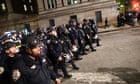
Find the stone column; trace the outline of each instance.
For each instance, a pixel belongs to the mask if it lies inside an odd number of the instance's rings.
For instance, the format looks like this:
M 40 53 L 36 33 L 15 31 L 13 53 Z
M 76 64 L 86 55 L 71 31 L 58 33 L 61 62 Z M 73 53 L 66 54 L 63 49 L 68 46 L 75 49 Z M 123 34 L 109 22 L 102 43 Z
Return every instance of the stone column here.
M 56 0 L 57 5 L 58 9 L 60 7 L 62 7 L 62 0 Z
M 64 2 L 64 6 L 67 6 L 68 4 L 67 0 L 63 0 Z
M 46 9 L 48 9 L 48 4 L 47 0 L 44 0 L 45 8 Z
M 55 8 L 59 7 L 57 5 L 57 0 L 53 0 L 52 4 L 53 3 L 54 4 L 54 8 Z
M 37 0 L 38 8 L 39 13 L 40 12 L 45 10 L 45 6 L 43 5 L 45 5 L 43 0 Z

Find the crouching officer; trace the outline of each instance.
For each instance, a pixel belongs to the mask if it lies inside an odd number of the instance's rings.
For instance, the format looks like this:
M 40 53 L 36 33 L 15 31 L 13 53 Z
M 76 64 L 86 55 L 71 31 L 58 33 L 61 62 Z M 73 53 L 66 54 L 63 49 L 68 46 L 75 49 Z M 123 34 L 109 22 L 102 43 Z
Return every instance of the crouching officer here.
M 25 37 L 24 38 L 23 43 L 24 47 L 22 52 L 24 52 L 24 54 L 22 54 L 22 59 L 21 59 L 17 62 L 17 66 L 15 66 L 12 74 L 12 78 L 14 82 L 14 84 L 51 84 L 51 79 L 52 79 L 57 83 L 55 84 L 60 84 L 60 80 L 56 78 L 56 76 L 54 72 L 50 70 L 47 66 L 47 62 L 45 58 L 42 56 L 40 56 L 40 49 L 38 40 L 33 35 L 29 35 Z
M 12 71 L 13 67 L 16 63 L 17 59 L 18 61 L 18 55 L 17 57 L 16 52 L 17 48 L 16 50 L 16 44 L 13 42 L 9 41 L 5 41 L 3 45 L 3 50 L 1 54 L 0 55 L 0 83 L 3 84 L 12 84 L 12 80 L 11 82 L 12 77 L 11 74 L 12 76 Z

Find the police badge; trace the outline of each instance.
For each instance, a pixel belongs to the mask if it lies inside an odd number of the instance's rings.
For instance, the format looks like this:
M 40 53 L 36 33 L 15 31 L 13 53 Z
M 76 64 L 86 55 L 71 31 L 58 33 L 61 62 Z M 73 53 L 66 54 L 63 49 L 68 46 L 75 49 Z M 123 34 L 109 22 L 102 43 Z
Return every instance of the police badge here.
M 19 79 L 21 76 L 21 75 L 20 71 L 16 69 L 17 70 L 13 70 L 12 77 L 12 78 L 16 83 L 17 79 L 18 81 Z
M 0 67 L 0 75 L 3 74 L 4 70 L 4 67 Z

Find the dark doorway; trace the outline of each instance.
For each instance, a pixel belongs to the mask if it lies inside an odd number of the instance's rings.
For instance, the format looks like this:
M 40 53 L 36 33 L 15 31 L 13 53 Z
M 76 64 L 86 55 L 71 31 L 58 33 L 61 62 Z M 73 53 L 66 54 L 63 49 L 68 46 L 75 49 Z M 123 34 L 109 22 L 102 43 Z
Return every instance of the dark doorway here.
M 102 22 L 102 12 L 101 11 L 97 11 L 95 12 L 96 18 L 96 22 L 98 23 Z
M 69 17 L 71 18 L 69 19 L 73 19 L 77 22 L 78 22 L 77 15 L 73 15 Z

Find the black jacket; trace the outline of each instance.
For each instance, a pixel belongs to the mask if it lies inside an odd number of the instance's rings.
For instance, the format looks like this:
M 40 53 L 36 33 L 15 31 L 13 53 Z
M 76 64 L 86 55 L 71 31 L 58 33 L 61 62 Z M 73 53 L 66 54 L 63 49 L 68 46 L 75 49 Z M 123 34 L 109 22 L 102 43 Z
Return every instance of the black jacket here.
M 60 43 L 60 39 L 59 41 L 58 37 L 51 35 L 48 36 L 48 41 L 50 41 L 48 44 L 48 57 L 51 61 L 53 64 L 59 63 L 58 62 L 58 57 L 61 56 L 62 52 L 62 45 Z
M 15 66 L 15 70 L 18 70 L 20 74 L 20 78 L 19 76 L 18 80 L 15 80 L 15 84 L 50 84 L 52 78 L 54 81 L 56 78 L 56 76 L 54 72 L 50 70 L 47 66 L 47 62 L 45 58 L 43 57 L 39 57 L 35 59 L 37 60 L 33 60 L 26 55 L 28 54 L 25 54 L 22 59 L 19 60 L 17 64 L 19 65 Z
M 15 55 L 15 57 L 11 57 L 7 56 L 7 54 L 2 53 L 0 56 L 1 56 L 0 59 L 0 69 L 3 69 L 5 71 L 1 72 L 0 73 L 0 83 L 3 84 L 12 84 L 12 71 L 15 64 L 16 66 L 17 59 L 18 61 L 18 56 Z

